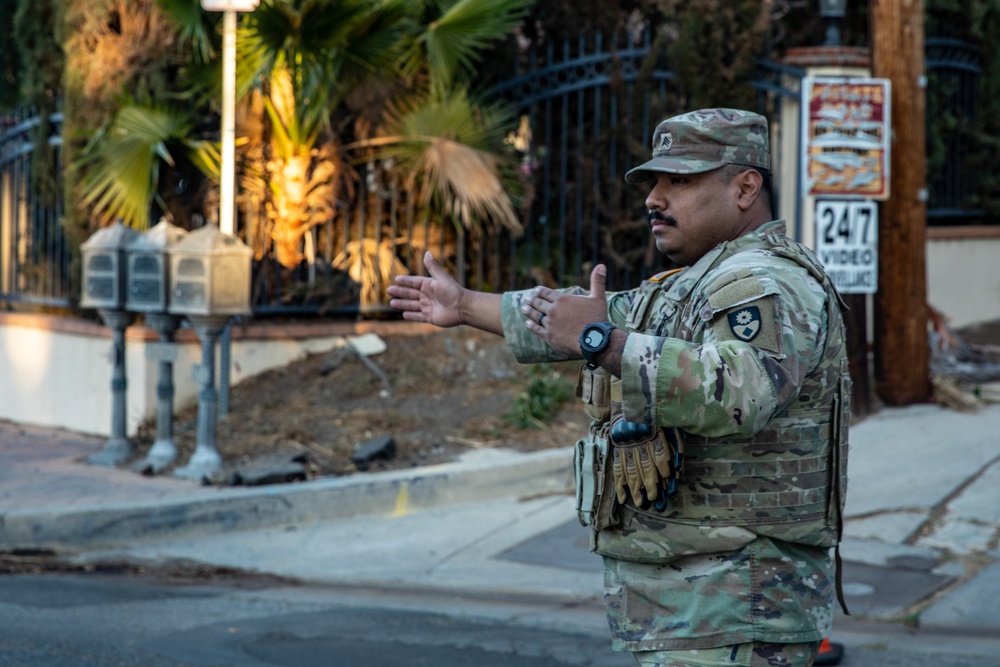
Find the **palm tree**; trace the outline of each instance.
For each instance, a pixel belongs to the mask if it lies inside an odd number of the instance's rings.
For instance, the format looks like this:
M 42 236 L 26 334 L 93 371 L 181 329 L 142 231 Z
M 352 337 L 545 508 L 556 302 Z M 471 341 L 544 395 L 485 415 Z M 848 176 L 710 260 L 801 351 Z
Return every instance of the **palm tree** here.
M 242 16 L 237 38 L 237 150 L 242 199 L 259 203 L 264 220 L 250 240 L 259 258 L 272 250 L 279 264 L 290 269 L 314 257 L 309 230 L 334 218 L 338 201 L 353 197 L 354 165 L 392 159 L 426 218 L 472 230 L 495 224 L 517 231 L 519 225 L 510 194 L 511 181 L 501 148 L 510 118 L 497 109 L 479 104 L 471 93 L 478 54 L 492 41 L 510 33 L 532 0 L 262 0 L 256 10 Z M 190 141 L 196 111 L 218 96 L 217 38 L 198 0 L 158 0 L 190 55 L 185 80 L 193 90 L 179 106 L 124 108 L 92 144 L 87 163 L 88 202 L 104 217 L 123 217 L 136 225 L 155 196 L 164 168 L 174 168 L 178 151 L 186 155 L 211 178 L 217 177 L 216 161 L 205 143 Z M 355 266 L 372 252 L 389 274 L 406 268 L 384 258 L 397 241 L 389 238 L 385 243 L 357 243 L 340 262 Z M 365 298 L 379 298 L 371 289 Z
M 241 87 L 249 90 L 242 105 L 238 132 L 246 141 L 240 149 L 243 199 L 264 203 L 266 233 L 259 236 L 256 250 L 259 258 L 273 245 L 277 261 L 286 268 L 295 268 L 303 258 L 303 240 L 310 229 L 331 219 L 342 190 L 352 193 L 351 172 L 338 145 L 333 122 L 346 97 L 373 73 L 390 73 L 400 52 L 401 22 L 405 15 L 394 4 L 352 0 L 332 2 L 328 0 L 264 0 L 242 25 L 237 50 L 245 54 L 238 72 Z M 313 262 L 313 251 L 307 242 L 304 255 Z
M 270 121 L 270 150 L 262 150 L 263 135 L 249 142 L 243 155 L 255 157 L 243 183 L 248 193 L 266 196 L 270 235 L 275 244 L 278 262 L 292 268 L 302 259 L 301 240 L 308 229 L 329 220 L 339 185 L 348 182 L 347 162 L 392 157 L 409 173 L 408 185 L 418 193 L 423 209 L 454 218 L 466 227 L 492 220 L 517 230 L 517 218 L 502 181 L 498 148 L 508 118 L 494 110 L 484 110 L 471 103 L 466 92 L 477 54 L 494 39 L 511 31 L 528 3 L 524 0 L 460 0 L 456 2 L 341 0 L 265 0 L 245 24 L 240 46 L 250 54 L 244 62 L 252 68 L 248 78 L 258 80 Z M 335 128 L 350 126 L 357 140 L 338 146 Z M 325 198 L 329 205 L 317 205 L 316 200 Z

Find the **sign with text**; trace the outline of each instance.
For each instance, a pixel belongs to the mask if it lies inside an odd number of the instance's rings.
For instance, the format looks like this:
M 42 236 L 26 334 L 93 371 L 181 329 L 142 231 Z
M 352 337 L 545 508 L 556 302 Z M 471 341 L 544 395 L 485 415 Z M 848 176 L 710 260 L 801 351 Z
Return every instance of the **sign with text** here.
M 889 197 L 889 178 L 891 131 L 890 102 L 890 83 L 889 79 L 805 77 L 802 84 L 802 162 L 804 194 L 810 196 L 864 197 L 882 200 Z
M 842 294 L 872 294 L 877 291 L 878 273 L 878 211 L 876 202 L 869 200 L 842 200 L 822 199 L 816 201 L 815 215 L 816 225 L 816 253 L 833 283 Z

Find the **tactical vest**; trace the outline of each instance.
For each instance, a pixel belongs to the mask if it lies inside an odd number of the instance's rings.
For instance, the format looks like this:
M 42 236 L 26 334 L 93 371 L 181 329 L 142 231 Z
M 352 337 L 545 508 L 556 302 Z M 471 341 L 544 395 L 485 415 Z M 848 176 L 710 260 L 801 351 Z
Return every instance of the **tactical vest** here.
M 596 490 L 594 512 L 580 517 L 592 526 L 592 548 L 602 555 L 639 562 L 661 563 L 695 553 L 721 553 L 741 548 L 760 535 L 823 548 L 839 544 L 846 487 L 850 386 L 840 297 L 811 252 L 780 234 L 763 234 L 757 241 L 734 250 L 726 244 L 714 251 L 716 258 L 663 280 L 645 282 L 633 301 L 626 327 L 630 331 L 690 339 L 692 332 L 685 330 L 685 308 L 707 273 L 735 253 L 761 249 L 801 265 L 826 289 L 828 326 L 821 361 L 809 372 L 796 399 L 752 438 L 709 438 L 678 430 L 684 446 L 685 461 L 678 491 L 662 512 L 616 502 L 608 465 L 607 423 L 594 422 L 589 438 L 592 480 L 583 480 Z M 577 458 L 578 480 L 587 476 L 587 462 Z M 621 408 L 612 401 L 612 412 Z

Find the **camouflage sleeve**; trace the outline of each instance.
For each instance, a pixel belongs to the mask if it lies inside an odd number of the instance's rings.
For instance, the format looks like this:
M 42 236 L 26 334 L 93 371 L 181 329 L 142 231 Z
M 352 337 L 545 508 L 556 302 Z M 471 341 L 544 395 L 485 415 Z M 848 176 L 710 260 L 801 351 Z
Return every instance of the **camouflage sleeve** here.
M 505 339 L 509 348 L 517 361 L 521 363 L 531 363 L 563 361 L 574 358 L 554 350 L 543 340 L 527 329 L 524 316 L 520 310 L 523 300 L 530 297 L 532 289 L 517 291 L 502 294 L 501 315 Z M 623 326 L 631 303 L 631 292 L 609 294 L 609 319 L 619 326 Z M 561 290 L 573 294 L 586 294 L 584 289 L 577 287 Z
M 624 416 L 629 420 L 676 427 L 708 437 L 731 435 L 748 438 L 763 428 L 773 415 L 794 401 L 808 372 L 820 361 L 826 326 L 825 291 L 807 271 L 792 262 L 769 257 L 764 262 L 758 254 L 755 262 L 742 258 L 744 267 L 725 263 L 707 277 L 705 290 L 692 301 L 690 340 L 636 333 L 629 334 L 623 355 L 622 378 Z
M 525 317 L 521 311 L 521 306 L 525 299 L 530 298 L 532 289 L 511 292 L 506 292 L 502 295 L 501 314 L 505 340 L 515 359 L 520 363 L 534 363 L 564 361 L 572 357 L 556 351 L 545 341 L 534 334 L 525 326 Z M 573 288 L 565 291 L 580 292 L 580 288 Z

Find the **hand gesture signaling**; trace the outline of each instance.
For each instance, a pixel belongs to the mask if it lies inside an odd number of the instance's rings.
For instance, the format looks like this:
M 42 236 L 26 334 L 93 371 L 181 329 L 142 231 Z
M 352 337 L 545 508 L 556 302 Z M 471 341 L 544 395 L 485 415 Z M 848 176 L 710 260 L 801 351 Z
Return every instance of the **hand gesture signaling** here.
M 461 318 L 460 307 L 464 288 L 449 275 L 434 259 L 431 253 L 427 252 L 423 260 L 430 276 L 416 276 L 412 275 L 398 276 L 395 279 L 396 284 L 388 287 L 387 291 L 392 298 L 389 305 L 404 312 L 403 318 L 410 321 L 430 323 L 440 327 L 452 327 L 463 323 Z

